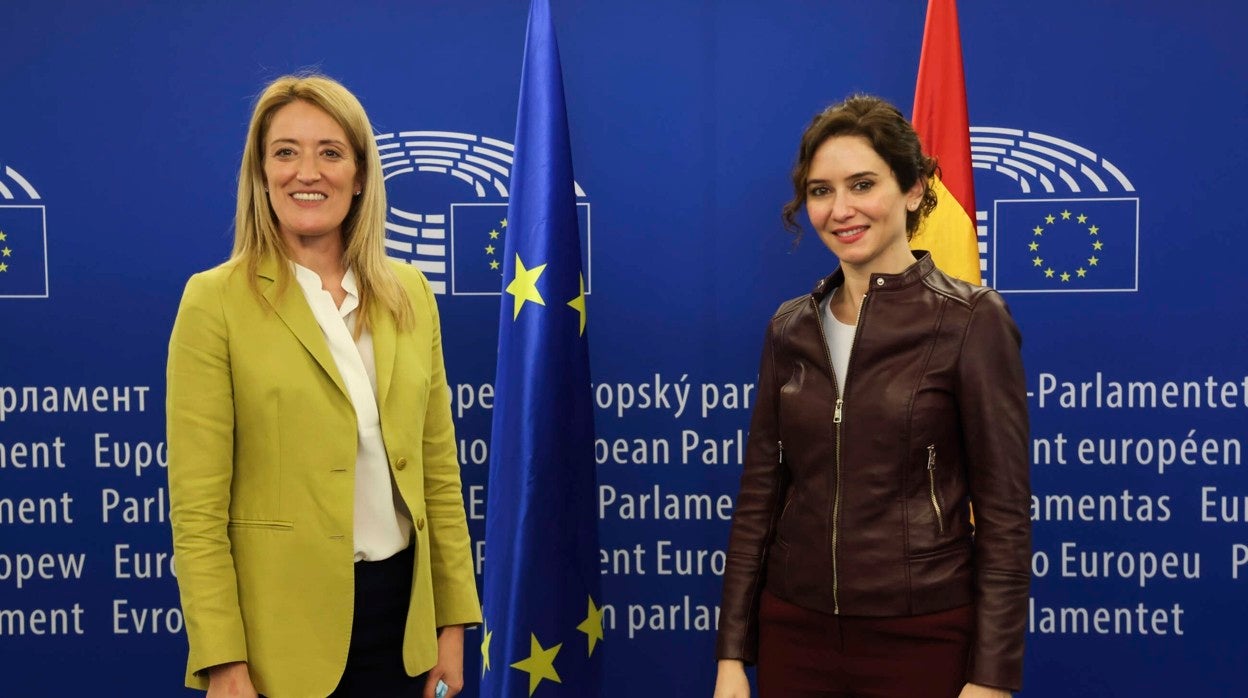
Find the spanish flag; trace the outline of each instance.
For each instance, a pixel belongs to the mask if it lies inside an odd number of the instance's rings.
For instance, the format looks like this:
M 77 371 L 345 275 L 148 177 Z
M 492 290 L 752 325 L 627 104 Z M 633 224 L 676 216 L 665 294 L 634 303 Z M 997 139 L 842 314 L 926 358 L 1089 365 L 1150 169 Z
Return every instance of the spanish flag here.
M 939 200 L 937 207 L 924 221 L 911 240 L 912 248 L 929 250 L 937 267 L 948 274 L 975 284 L 982 284 L 976 221 L 965 84 L 955 0 L 929 0 L 917 80 L 912 121 L 927 153 L 937 158 L 941 174 L 931 182 Z

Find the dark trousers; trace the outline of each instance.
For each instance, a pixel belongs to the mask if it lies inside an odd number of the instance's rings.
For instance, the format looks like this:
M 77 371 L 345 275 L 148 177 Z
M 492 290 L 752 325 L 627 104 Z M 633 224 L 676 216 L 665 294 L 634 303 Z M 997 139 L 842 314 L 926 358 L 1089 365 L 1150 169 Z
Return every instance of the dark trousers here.
M 941 612 L 916 616 L 881 618 L 836 616 L 802 608 L 764 591 L 761 601 L 757 678 L 760 698 L 956 698 L 964 685 L 969 648 L 973 630 L 973 611 L 970 605 Z
M 414 548 L 410 547 L 386 560 L 354 563 L 355 585 L 354 614 L 347 662 L 343 677 L 330 698 L 384 698 L 405 696 L 420 697 L 427 675 L 411 677 L 406 674 L 402 657 L 402 646 L 411 590 Z

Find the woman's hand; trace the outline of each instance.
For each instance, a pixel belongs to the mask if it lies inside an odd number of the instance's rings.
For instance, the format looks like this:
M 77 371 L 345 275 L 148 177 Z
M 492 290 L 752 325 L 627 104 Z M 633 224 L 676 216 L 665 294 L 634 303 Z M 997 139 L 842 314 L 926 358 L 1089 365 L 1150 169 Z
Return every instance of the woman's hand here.
M 206 698 L 258 698 L 258 694 L 251 680 L 246 662 L 233 662 L 212 667 L 208 670 L 209 676 L 209 685 Z
M 1011 698 L 1011 693 L 1001 689 L 975 684 L 969 683 L 964 686 L 958 698 Z
M 750 694 L 749 682 L 745 673 L 743 661 L 737 660 L 719 660 L 714 698 L 749 698 Z
M 449 687 L 445 697 L 450 698 L 459 694 L 464 686 L 463 661 L 464 625 L 453 625 L 440 628 L 438 636 L 438 653 L 436 666 L 429 670 L 423 698 L 435 698 L 436 685 L 440 679 Z

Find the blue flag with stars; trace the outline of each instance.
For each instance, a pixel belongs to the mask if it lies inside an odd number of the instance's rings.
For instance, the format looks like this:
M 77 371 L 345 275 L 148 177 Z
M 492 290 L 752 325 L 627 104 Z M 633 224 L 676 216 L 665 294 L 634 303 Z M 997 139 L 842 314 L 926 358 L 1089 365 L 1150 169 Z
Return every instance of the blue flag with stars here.
M 40 205 L 0 205 L 0 298 L 48 298 L 48 278 L 44 207 Z
M 481 696 L 491 698 L 599 695 L 603 632 L 598 557 L 593 418 L 586 335 L 586 310 L 572 164 L 559 56 L 548 0 L 532 0 L 520 89 L 511 190 L 502 254 L 503 269 L 499 340 L 487 502 L 483 608 Z
M 1025 293 L 1135 291 L 1138 287 L 1138 198 L 1088 198 L 1067 199 L 999 200 L 995 202 L 995 223 L 996 229 L 994 286 L 998 291 Z

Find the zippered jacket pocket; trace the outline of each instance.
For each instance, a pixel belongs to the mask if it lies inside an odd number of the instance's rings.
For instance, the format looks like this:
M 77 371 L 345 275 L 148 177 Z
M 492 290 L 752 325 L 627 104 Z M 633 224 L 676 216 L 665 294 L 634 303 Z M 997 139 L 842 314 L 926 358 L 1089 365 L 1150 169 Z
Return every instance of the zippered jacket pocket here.
M 940 502 L 936 486 L 936 453 L 935 444 L 927 446 L 928 457 L 927 462 L 927 469 L 929 488 L 929 497 L 935 514 L 938 531 L 942 536 L 944 532 L 943 519 L 943 509 Z

